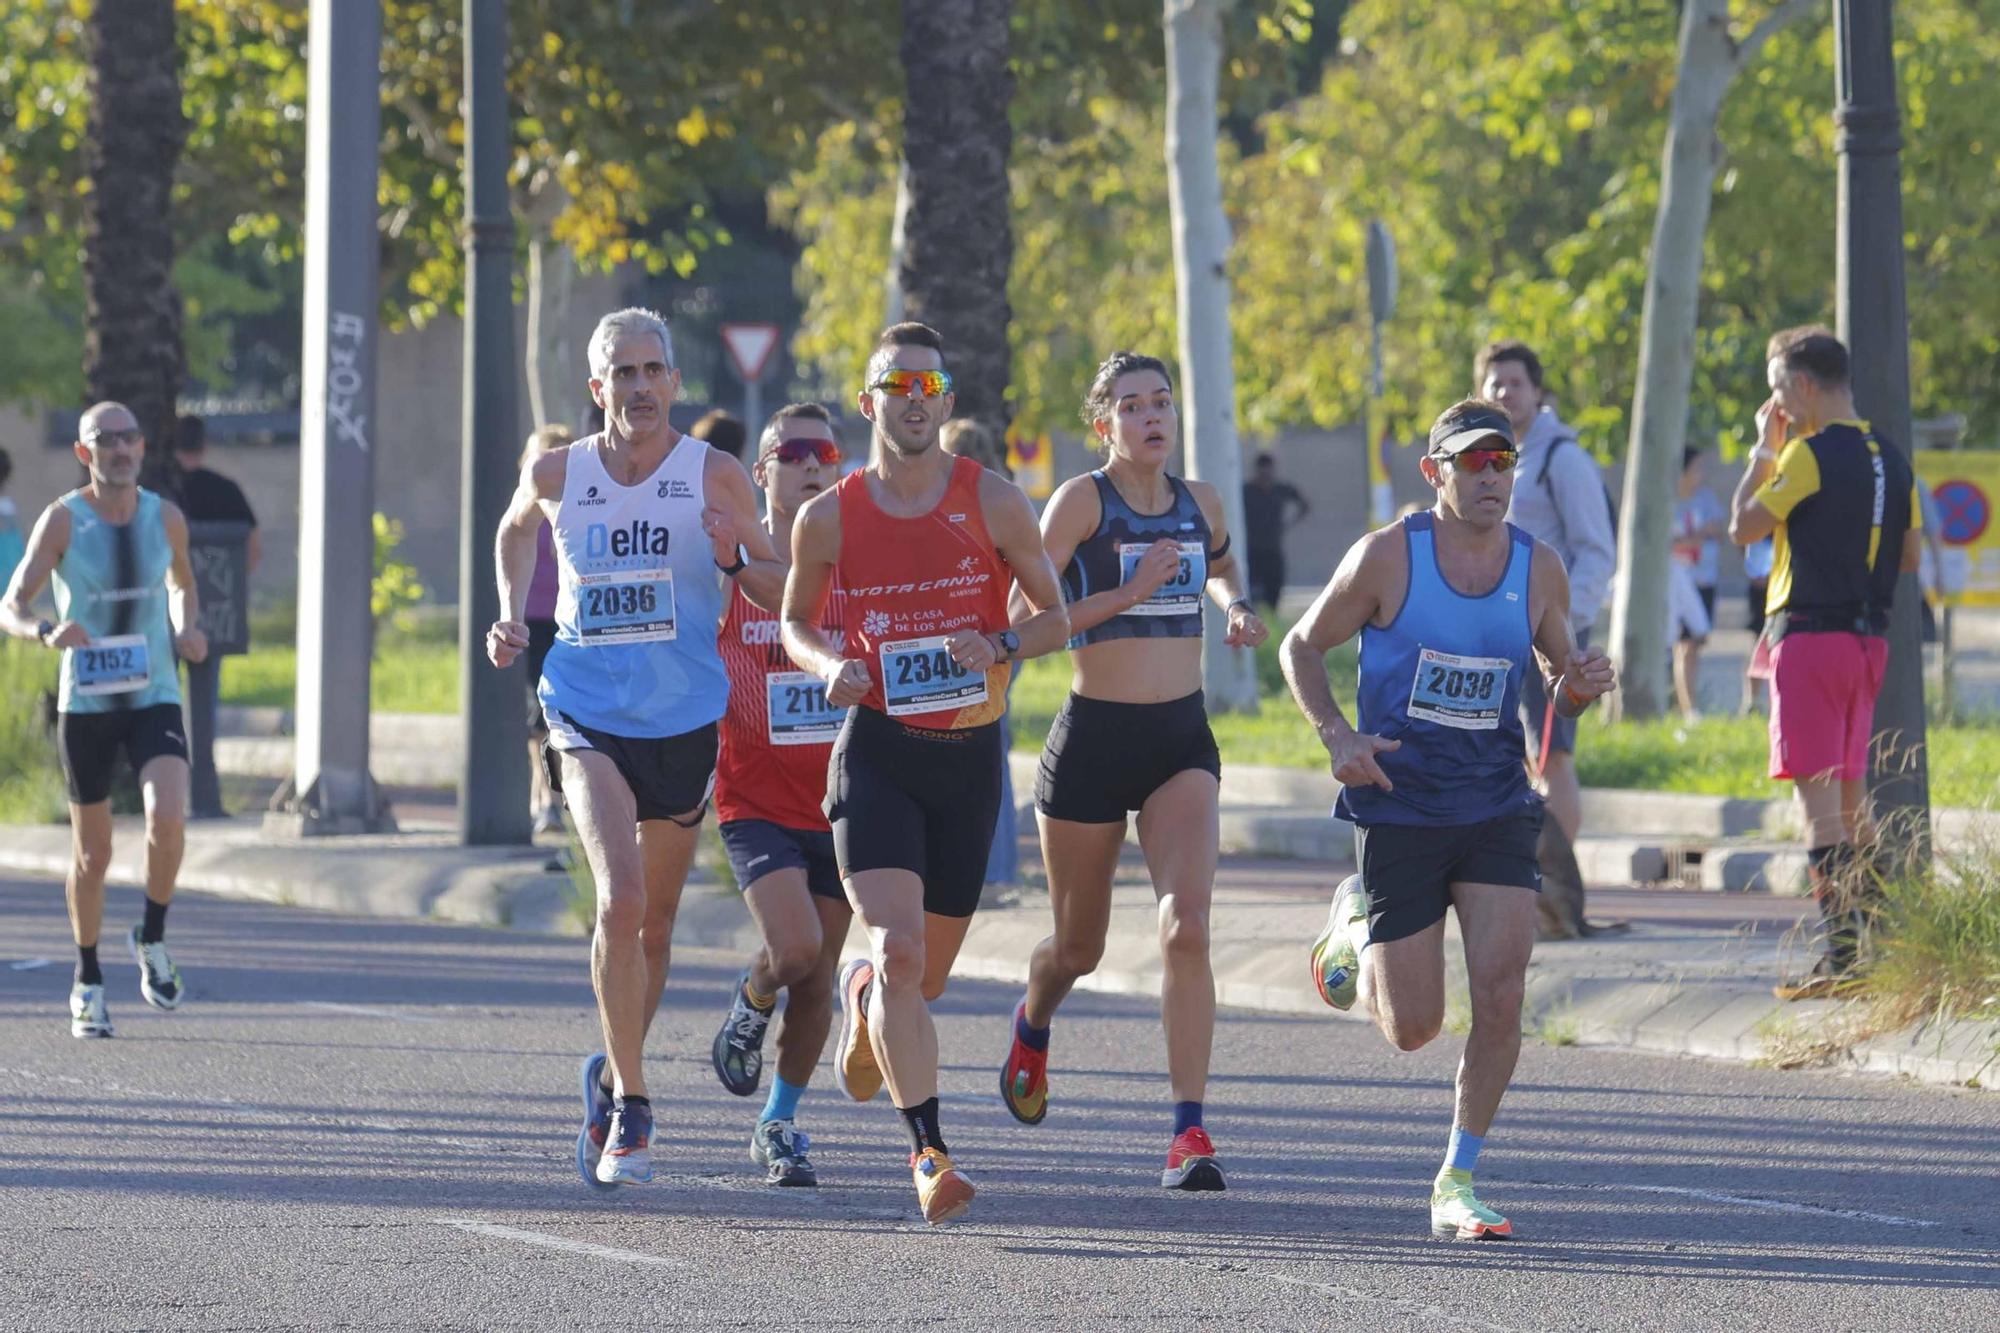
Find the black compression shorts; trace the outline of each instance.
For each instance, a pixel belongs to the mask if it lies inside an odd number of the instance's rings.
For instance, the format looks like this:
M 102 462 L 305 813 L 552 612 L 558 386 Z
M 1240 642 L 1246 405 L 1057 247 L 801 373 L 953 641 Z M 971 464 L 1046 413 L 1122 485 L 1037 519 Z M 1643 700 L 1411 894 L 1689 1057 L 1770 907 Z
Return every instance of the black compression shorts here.
M 182 710 L 178 703 L 163 703 L 144 708 L 95 712 L 65 712 L 58 714 L 58 746 L 69 799 L 76 805 L 92 805 L 109 799 L 121 749 L 136 775 L 153 759 L 163 757 L 188 758 Z
M 1167 781 L 1184 771 L 1198 769 L 1220 777 L 1220 756 L 1205 713 L 1203 694 L 1199 690 L 1182 698 L 1149 705 L 1106 701 L 1070 694 L 1052 724 L 1039 765 L 1035 796 L 1037 809 L 1049 818 L 1082 823 L 1121 823 Z

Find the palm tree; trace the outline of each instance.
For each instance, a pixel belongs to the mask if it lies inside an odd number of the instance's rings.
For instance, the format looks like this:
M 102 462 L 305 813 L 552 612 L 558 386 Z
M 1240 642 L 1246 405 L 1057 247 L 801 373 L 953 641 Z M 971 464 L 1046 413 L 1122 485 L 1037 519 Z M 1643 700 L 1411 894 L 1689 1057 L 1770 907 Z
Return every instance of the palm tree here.
M 172 487 L 175 408 L 185 369 L 180 298 L 173 284 L 174 245 L 171 228 L 171 189 L 187 128 L 183 111 L 173 0 L 123 0 L 94 6 L 86 33 L 93 92 L 85 144 L 86 168 L 91 187 L 84 230 L 86 305 L 85 376 L 88 397 L 121 401 L 133 411 L 149 442 L 146 485 Z
M 904 0 L 901 56 L 907 82 L 904 116 L 904 151 L 910 190 L 900 276 L 905 318 L 927 322 L 944 334 L 957 390 L 956 415 L 980 418 L 999 430 L 1009 425 L 1011 364 L 1008 335 L 1011 312 L 1007 292 L 1013 250 L 1008 173 L 1012 139 L 1009 109 L 1015 87 L 1008 54 L 1012 0 Z

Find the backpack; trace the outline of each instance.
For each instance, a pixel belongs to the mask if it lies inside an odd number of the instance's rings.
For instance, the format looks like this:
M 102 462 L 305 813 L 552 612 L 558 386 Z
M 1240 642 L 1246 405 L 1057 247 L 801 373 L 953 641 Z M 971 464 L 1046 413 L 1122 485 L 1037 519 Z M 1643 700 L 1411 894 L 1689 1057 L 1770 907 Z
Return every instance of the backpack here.
M 1549 474 L 1557 448 L 1566 443 L 1581 448 L 1580 444 L 1573 435 L 1559 435 L 1550 443 L 1539 478 L 1550 504 L 1560 519 L 1562 515 L 1561 507 L 1556 503 Z M 1614 546 L 1618 538 L 1620 517 L 1617 503 L 1603 477 L 1601 468 L 1598 476 L 1610 522 Z

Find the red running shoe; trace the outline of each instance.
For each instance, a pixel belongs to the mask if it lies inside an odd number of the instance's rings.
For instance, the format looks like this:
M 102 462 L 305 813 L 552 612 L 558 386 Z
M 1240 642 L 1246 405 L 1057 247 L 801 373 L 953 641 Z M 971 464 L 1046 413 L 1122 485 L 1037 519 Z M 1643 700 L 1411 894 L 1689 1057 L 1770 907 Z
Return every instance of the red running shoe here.
M 1015 1007 L 1012 1030 L 1014 1034 L 1009 1053 L 1000 1075 L 1000 1092 L 1007 1109 L 1021 1124 L 1038 1125 L 1045 1118 L 1048 1103 L 1047 1066 L 1047 1050 L 1033 1050 L 1020 1040 L 1018 1032 L 1025 1006 L 1025 999 Z
M 1190 1191 L 1222 1191 L 1226 1186 L 1213 1143 L 1202 1127 L 1196 1126 L 1185 1130 L 1175 1137 L 1170 1147 L 1166 1168 L 1162 1174 L 1162 1187 Z

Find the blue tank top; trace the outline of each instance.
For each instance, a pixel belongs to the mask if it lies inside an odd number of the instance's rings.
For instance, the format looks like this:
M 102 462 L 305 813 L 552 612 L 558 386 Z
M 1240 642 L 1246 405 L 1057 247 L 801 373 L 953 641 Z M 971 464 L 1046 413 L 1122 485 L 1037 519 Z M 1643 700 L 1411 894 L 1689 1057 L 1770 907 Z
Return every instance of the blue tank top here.
M 134 518 L 123 524 L 107 523 L 79 489 L 59 501 L 70 514 L 71 530 L 67 549 L 52 575 L 57 617 L 76 622 L 91 635 L 91 645 L 64 650 L 57 707 L 64 713 L 98 713 L 179 703 L 180 695 L 165 581 L 172 563 L 159 494 L 140 488 Z
M 1157 515 L 1142 514 L 1127 504 L 1103 470 L 1090 473 L 1100 499 L 1101 517 L 1093 533 L 1078 545 L 1061 578 L 1066 602 L 1072 603 L 1123 584 L 1147 549 L 1163 537 L 1181 546 L 1180 572 L 1146 601 L 1072 637 L 1067 645 L 1071 650 L 1093 643 L 1132 637 L 1198 638 L 1203 632 L 1202 602 L 1206 581 L 1211 530 L 1193 494 L 1181 480 L 1168 475 L 1174 502 L 1168 511 Z
M 1401 742 L 1401 749 L 1377 755 L 1377 762 L 1395 788 L 1343 787 L 1335 812 L 1358 824 L 1457 826 L 1482 822 L 1533 802 L 1524 766 L 1524 736 L 1518 710 L 1521 681 L 1532 660 L 1530 593 L 1533 540 L 1511 523 L 1509 564 L 1495 589 L 1481 597 L 1464 596 L 1447 584 L 1436 559 L 1433 513 L 1422 512 L 1403 519 L 1409 571 L 1408 589 L 1398 614 L 1387 628 L 1363 627 L 1359 654 L 1358 730 Z
M 708 444 L 684 435 L 654 472 L 630 487 L 613 480 L 602 462 L 603 436 L 593 436 L 569 447 L 563 493 L 551 528 L 559 566 L 557 635 L 544 664 L 538 695 L 547 711 L 588 728 L 626 738 L 660 738 L 684 734 L 719 720 L 727 707 L 728 679 L 716 643 L 724 598 L 711 543 L 702 528 Z

